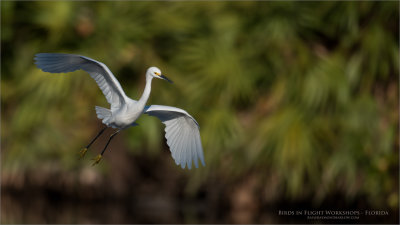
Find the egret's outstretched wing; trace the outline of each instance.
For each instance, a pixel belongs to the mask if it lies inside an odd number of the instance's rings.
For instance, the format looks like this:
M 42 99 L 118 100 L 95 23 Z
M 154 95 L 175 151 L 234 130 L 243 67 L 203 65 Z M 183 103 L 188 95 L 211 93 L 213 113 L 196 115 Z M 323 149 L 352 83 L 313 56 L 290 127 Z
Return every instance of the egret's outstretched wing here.
M 167 142 L 173 157 L 177 165 L 181 165 L 184 169 L 186 165 L 191 170 L 192 160 L 197 168 L 198 166 L 198 158 L 204 166 L 205 164 L 199 130 L 199 126 L 195 119 L 185 111 L 181 109 L 169 106 L 155 105 L 145 106 L 144 113 L 159 118 L 166 126 L 165 130 Z
M 126 96 L 120 84 L 106 65 L 102 63 L 87 57 L 78 55 L 58 53 L 38 53 L 35 58 L 37 67 L 41 69 L 45 72 L 58 73 L 63 73 L 72 72 L 81 69 L 89 73 L 91 77 L 95 80 L 105 96 L 107 100 L 111 106 L 111 111 L 114 108 L 119 108 L 125 101 Z

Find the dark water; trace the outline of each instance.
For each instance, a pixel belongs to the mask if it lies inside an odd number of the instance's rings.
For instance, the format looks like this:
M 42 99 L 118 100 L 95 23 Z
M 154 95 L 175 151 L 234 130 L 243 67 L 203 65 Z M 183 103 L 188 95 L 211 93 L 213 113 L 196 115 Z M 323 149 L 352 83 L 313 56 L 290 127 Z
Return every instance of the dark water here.
M 112 154 L 108 159 L 109 165 L 108 173 L 101 174 L 102 167 L 64 170 L 56 164 L 22 173 L 8 173 L 3 170 L 1 175 L 1 222 L 6 224 L 15 223 L 22 224 L 26 223 L 75 224 L 102 224 L 106 223 L 119 224 L 150 223 L 176 224 L 197 223 L 205 224 L 232 223 L 246 224 L 307 223 L 386 223 L 398 224 L 399 219 L 397 211 L 369 206 L 366 196 L 360 196 L 350 200 L 345 196 L 338 194 L 329 196 L 322 202 L 317 205 L 310 200 L 312 197 L 304 197 L 302 202 L 283 198 L 278 192 L 268 192 L 268 198 L 255 187 L 251 179 L 246 179 L 242 182 L 227 183 L 219 179 L 210 179 L 193 194 L 185 193 L 187 178 L 184 173 L 176 172 L 176 168 L 168 166 L 170 162 L 159 161 L 143 158 L 137 159 L 121 153 Z M 355 219 L 328 220 L 324 219 L 309 219 L 305 216 L 280 215 L 279 211 L 330 210 L 357 210 L 361 212 L 367 209 L 388 211 L 388 215 L 382 216 L 368 216 L 362 215 Z
M 145 196 L 139 198 L 123 199 L 111 199 L 107 198 L 101 199 L 87 200 L 83 201 L 79 199 L 62 196 L 55 192 L 46 192 L 46 194 L 34 192 L 30 193 L 13 193 L 9 192 L 2 194 L 2 223 L 94 223 L 98 224 L 103 223 L 205 223 L 209 221 L 206 216 L 204 204 L 200 202 L 194 203 L 189 202 L 181 203 L 177 203 L 167 197 Z
M 178 201 L 170 197 L 152 195 L 128 198 L 118 198 L 114 199 L 106 196 L 89 200 L 85 200 L 79 199 L 73 196 L 66 196 L 59 192 L 48 190 L 32 190 L 27 192 L 23 192 L 2 188 L 1 215 L 1 223 L 48 223 L 55 224 L 59 223 L 76 224 L 88 224 L 118 223 L 120 224 L 147 223 L 260 223 L 264 224 L 271 223 L 381 223 L 398 223 L 398 216 L 397 212 L 389 212 L 389 216 L 367 216 L 363 215 L 356 219 L 328 220 L 318 220 L 308 219 L 304 216 L 285 216 L 279 215 L 279 210 L 319 210 L 303 204 L 292 205 L 290 206 L 280 203 L 272 207 L 265 207 L 260 210 L 253 211 L 244 209 L 245 210 L 234 211 L 228 206 L 224 207 L 221 203 L 217 209 L 206 202 L 198 199 Z M 357 205 L 352 205 L 348 210 L 353 207 L 356 209 Z M 332 208 L 337 211 L 340 208 Z M 359 210 L 362 214 L 365 210 Z

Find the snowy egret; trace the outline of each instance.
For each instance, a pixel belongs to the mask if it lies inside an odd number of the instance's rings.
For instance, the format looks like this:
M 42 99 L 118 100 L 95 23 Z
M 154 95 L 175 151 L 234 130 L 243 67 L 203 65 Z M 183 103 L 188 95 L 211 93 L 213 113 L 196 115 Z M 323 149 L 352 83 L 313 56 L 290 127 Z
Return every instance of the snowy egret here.
M 110 105 L 110 109 L 97 106 L 95 108 L 98 118 L 106 125 L 87 146 L 80 151 L 81 158 L 85 155 L 88 149 L 93 143 L 104 131 L 108 126 L 117 129 L 109 138 L 107 143 L 101 153 L 95 157 L 93 165 L 99 163 L 111 140 L 116 135 L 122 130 L 129 127 L 138 125 L 135 121 L 143 114 L 158 117 L 165 126 L 165 136 L 173 158 L 176 164 L 181 166 L 184 169 L 186 165 L 190 170 L 193 162 L 197 169 L 199 159 L 204 166 L 205 164 L 199 130 L 199 126 L 196 120 L 184 110 L 170 106 L 156 105 L 151 105 L 145 106 L 151 91 L 151 83 L 153 78 L 163 79 L 171 83 L 173 82 L 162 74 L 160 70 L 156 67 L 150 67 L 146 73 L 146 84 L 143 93 L 138 102 L 126 96 L 120 84 L 113 74 L 105 64 L 84 56 L 71 54 L 55 53 L 38 53 L 35 57 L 37 67 L 45 72 L 56 73 L 63 73 L 72 72 L 81 69 L 89 73 L 90 75 L 97 83 Z

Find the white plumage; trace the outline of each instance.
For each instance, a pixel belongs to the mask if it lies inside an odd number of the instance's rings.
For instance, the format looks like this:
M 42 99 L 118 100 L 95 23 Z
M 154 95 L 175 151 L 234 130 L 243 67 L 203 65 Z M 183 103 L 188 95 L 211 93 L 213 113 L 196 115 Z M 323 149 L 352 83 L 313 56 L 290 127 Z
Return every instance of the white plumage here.
M 146 106 L 144 113 L 159 118 L 166 126 L 165 130 L 166 134 L 167 143 L 170 148 L 173 157 L 177 165 L 181 165 L 183 169 L 186 163 L 190 170 L 193 161 L 197 169 L 198 166 L 198 158 L 203 165 L 205 165 L 198 124 L 196 120 L 185 111 L 181 109 L 169 106 L 155 105 Z
M 106 65 L 90 58 L 83 56 L 70 54 L 52 53 L 38 53 L 35 58 L 37 67 L 46 72 L 55 73 L 63 73 L 72 72 L 81 69 L 89 73 L 91 77 L 95 80 L 110 105 L 110 109 L 97 106 L 95 107 L 97 116 L 105 125 L 118 129 L 115 134 L 111 136 L 101 155 L 97 158 L 95 164 L 99 162 L 108 144 L 113 136 L 119 131 L 128 127 L 137 125 L 135 122 L 141 114 L 146 114 L 159 118 L 166 127 L 165 129 L 167 142 L 175 162 L 183 168 L 187 166 L 190 170 L 193 162 L 196 168 L 198 167 L 198 160 L 205 165 L 198 123 L 194 118 L 185 111 L 181 109 L 169 106 L 155 105 L 145 106 L 151 91 L 151 83 L 153 78 L 158 78 L 166 80 L 172 83 L 168 78 L 161 74 L 161 71 L 155 67 L 150 67 L 146 73 L 146 86 L 143 94 L 138 101 L 133 100 L 126 96 L 120 84 Z M 89 147 L 104 130 L 102 130 L 90 144 L 85 149 L 83 156 Z

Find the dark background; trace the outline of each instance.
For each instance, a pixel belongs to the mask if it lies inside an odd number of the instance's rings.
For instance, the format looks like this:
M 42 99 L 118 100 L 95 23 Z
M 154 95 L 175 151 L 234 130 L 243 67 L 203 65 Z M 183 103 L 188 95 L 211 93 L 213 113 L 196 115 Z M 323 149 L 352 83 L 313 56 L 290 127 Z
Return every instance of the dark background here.
M 399 19 L 399 2 L 109 2 L 2 2 L 1 10 L 1 223 L 282 223 L 398 223 L 399 187 L 398 123 Z M 100 164 L 92 168 L 90 159 L 100 152 L 112 130 L 108 130 L 90 150 L 84 160 L 78 160 L 78 153 L 103 126 L 95 114 L 94 105 L 108 107 L 107 102 L 93 80 L 84 71 L 56 75 L 43 72 L 35 67 L 33 57 L 38 52 L 60 52 L 84 55 L 105 63 L 117 77 L 128 96 L 138 100 L 144 88 L 146 68 L 156 65 L 174 81 L 174 85 L 155 79 L 148 104 L 169 105 L 185 109 L 199 122 L 207 167 L 186 171 L 175 165 L 164 139 L 164 125 L 154 118 L 144 116 L 138 120 L 139 126 L 124 131 L 114 139 Z M 359 219 L 309 220 L 303 216 L 279 216 L 279 210 L 303 210 L 381 210 L 390 214 L 382 216 L 359 215 Z

